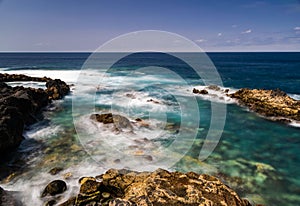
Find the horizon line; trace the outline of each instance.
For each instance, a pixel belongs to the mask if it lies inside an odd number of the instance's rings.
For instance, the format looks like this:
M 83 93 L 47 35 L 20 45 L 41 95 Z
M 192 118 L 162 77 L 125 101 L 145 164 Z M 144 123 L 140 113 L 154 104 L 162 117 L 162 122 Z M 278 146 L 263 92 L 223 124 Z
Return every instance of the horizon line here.
M 257 53 L 262 52 L 266 53 L 268 52 L 272 53 L 289 52 L 300 52 L 300 50 L 281 50 L 283 51 L 277 50 L 256 50 L 258 51 L 251 50 L 247 51 L 243 50 L 244 51 L 236 50 L 233 51 L 229 50 L 210 50 L 206 51 L 202 51 L 205 53 L 235 53 L 233 52 L 240 53 L 252 53 L 250 52 Z M 64 51 L 0 51 L 0 53 L 95 53 L 98 51 L 81 51 L 68 50 Z M 188 53 L 192 51 L 167 51 L 173 53 L 180 52 L 184 52 Z M 125 52 L 132 52 L 130 51 L 119 51 L 116 53 L 120 52 L 120 53 Z M 114 53 L 116 52 L 98 52 L 101 53 Z M 151 52 L 156 52 L 154 51 L 148 51 Z M 159 52 L 158 50 L 157 52 Z

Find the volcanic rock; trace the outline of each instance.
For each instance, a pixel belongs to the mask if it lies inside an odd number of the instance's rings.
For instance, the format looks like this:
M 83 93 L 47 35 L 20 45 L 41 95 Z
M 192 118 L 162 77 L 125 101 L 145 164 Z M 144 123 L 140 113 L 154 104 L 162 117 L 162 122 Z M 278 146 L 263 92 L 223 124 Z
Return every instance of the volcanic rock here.
M 42 109 L 50 103 L 52 99 L 58 99 L 64 97 L 70 90 L 68 85 L 64 82 L 60 80 L 54 80 L 45 77 L 41 78 L 35 77 L 30 77 L 25 75 L 7 74 L 0 74 L 0 154 L 7 154 L 18 147 L 23 139 L 22 132 L 23 134 L 24 127 L 32 124 L 42 119 Z M 13 87 L 9 86 L 4 82 L 13 82 L 16 81 L 29 81 L 46 82 L 46 90 L 41 89 L 27 88 L 21 86 Z
M 237 193 L 224 184 L 217 178 L 206 174 L 198 174 L 191 172 L 185 174 L 180 172 L 169 172 L 165 170 L 159 169 L 153 172 L 136 172 L 128 170 L 120 170 L 110 169 L 105 174 L 101 175 L 95 179 L 89 178 L 81 185 L 80 192 L 75 199 L 74 197 L 61 205 L 73 205 L 77 206 L 82 205 L 117 205 L 162 206 L 172 206 L 217 205 L 240 206 L 251 206 L 251 204 L 246 200 L 239 197 Z M 103 181 L 98 181 L 99 177 Z
M 230 97 L 237 99 L 240 104 L 249 108 L 250 110 L 262 115 L 272 120 L 283 122 L 289 122 L 292 120 L 300 121 L 300 102 L 290 97 L 284 92 L 278 89 L 274 90 L 252 89 L 243 88 L 232 94 L 229 94 Z

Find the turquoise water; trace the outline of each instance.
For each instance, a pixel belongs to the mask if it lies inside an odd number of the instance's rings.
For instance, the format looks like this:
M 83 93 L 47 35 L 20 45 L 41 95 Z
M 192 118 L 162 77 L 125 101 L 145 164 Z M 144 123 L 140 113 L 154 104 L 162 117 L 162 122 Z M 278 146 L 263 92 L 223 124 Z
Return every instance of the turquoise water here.
M 24 160 L 29 163 L 10 183 L 0 184 L 5 188 L 13 188 L 24 193 L 28 185 L 38 191 L 52 177 L 45 174 L 53 167 L 63 165 L 66 171 L 71 171 L 74 177 L 94 173 L 98 174 L 110 167 L 124 167 L 135 168 L 137 164 L 144 169 L 151 169 L 155 167 L 165 167 L 174 170 L 204 172 L 216 175 L 239 192 L 242 197 L 249 198 L 252 202 L 270 205 L 300 205 L 300 155 L 299 151 L 300 141 L 300 128 L 269 121 L 230 102 L 217 98 L 203 99 L 200 95 L 196 97 L 200 120 L 195 128 L 194 116 L 198 115 L 196 109 L 184 110 L 184 106 L 191 106 L 194 96 L 190 90 L 195 86 L 203 85 L 203 81 L 183 62 L 161 54 L 141 54 L 130 56 L 121 60 L 114 65 L 114 69 L 102 76 L 106 72 L 106 68 L 95 69 L 91 68 L 83 72 L 86 78 L 92 77 L 98 82 L 91 82 L 84 85 L 78 83 L 76 78 L 84 61 L 88 58 L 89 53 L 53 53 L 7 54 L 1 53 L 0 58 L 1 72 L 18 73 L 59 78 L 75 85 L 74 92 L 63 101 L 55 102 L 45 116 L 46 121 L 33 126 L 27 133 L 28 137 L 20 151 L 31 155 Z M 209 56 L 215 65 L 223 82 L 223 86 L 233 91 L 242 87 L 271 89 L 280 88 L 296 99 L 300 97 L 300 53 L 208 53 Z M 89 118 L 90 113 L 110 111 L 124 115 L 133 122 L 135 118 L 143 118 L 151 126 L 145 128 L 134 124 L 134 134 L 128 132 L 117 133 L 112 129 L 93 124 Z M 212 154 L 202 162 L 198 158 L 211 123 L 211 102 L 221 107 L 226 106 L 225 125 L 221 138 Z M 147 73 L 147 69 L 133 72 L 138 68 L 151 65 L 168 68 L 186 79 L 187 85 L 169 74 L 155 71 Z M 168 148 L 181 134 L 186 135 L 174 150 L 161 153 L 155 148 Z M 72 111 L 72 98 L 80 107 Z M 81 122 L 74 130 L 73 117 Z M 38 197 L 33 196 L 25 201 L 37 201 Z M 191 140 L 189 134 L 194 134 L 196 128 L 196 138 Z M 24 150 L 28 145 L 33 146 L 31 150 Z M 85 167 L 86 161 L 94 168 Z M 91 101 L 95 107 L 90 109 Z M 216 136 L 219 131 L 212 131 Z M 159 103 L 148 101 L 151 99 Z M 79 90 L 78 85 L 83 87 Z M 33 138 L 35 143 L 30 142 Z

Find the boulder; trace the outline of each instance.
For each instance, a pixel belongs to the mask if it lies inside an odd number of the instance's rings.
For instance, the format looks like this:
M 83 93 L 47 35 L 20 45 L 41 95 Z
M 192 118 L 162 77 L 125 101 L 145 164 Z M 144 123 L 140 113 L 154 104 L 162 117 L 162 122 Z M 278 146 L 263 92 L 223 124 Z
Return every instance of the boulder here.
M 89 117 L 93 120 L 97 122 L 100 122 L 104 124 L 113 124 L 115 129 L 118 131 L 129 130 L 127 131 L 133 132 L 133 128 L 131 124 L 130 120 L 123 116 L 116 114 L 109 113 L 105 113 L 103 114 L 93 114 Z
M 65 182 L 62 180 L 55 180 L 51 182 L 45 187 L 45 188 L 42 193 L 42 197 L 48 196 L 48 195 L 52 196 L 63 193 L 64 192 L 67 190 L 67 186 Z
M 170 172 L 165 170 L 159 169 L 153 172 L 138 172 L 127 170 L 121 170 L 109 169 L 106 173 L 101 175 L 94 179 L 89 177 L 85 179 L 76 198 L 72 197 L 70 200 L 60 205 L 68 205 L 72 204 L 76 206 L 83 205 L 105 205 L 109 206 L 116 205 L 129 205 L 154 206 L 158 205 L 165 206 L 219 205 L 238 206 L 251 206 L 251 204 L 246 200 L 239 197 L 237 193 L 221 182 L 218 178 L 205 174 L 199 174 L 191 172 L 187 173 L 175 172 Z

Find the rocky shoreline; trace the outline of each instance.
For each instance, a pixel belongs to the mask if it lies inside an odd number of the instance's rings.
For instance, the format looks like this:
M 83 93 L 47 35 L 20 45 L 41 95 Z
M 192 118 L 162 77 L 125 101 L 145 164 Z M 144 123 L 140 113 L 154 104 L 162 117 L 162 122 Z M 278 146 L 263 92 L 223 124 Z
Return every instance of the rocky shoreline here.
M 300 121 L 300 102 L 290 97 L 284 92 L 278 89 L 274 90 L 252 89 L 243 88 L 234 93 L 229 95 L 231 97 L 237 99 L 239 104 L 246 107 L 255 112 L 269 119 L 286 123 L 290 123 L 293 121 Z
M 16 150 L 24 139 L 23 134 L 25 128 L 43 119 L 42 110 L 54 100 L 61 99 L 70 92 L 70 87 L 64 82 L 58 79 L 53 79 L 45 77 L 41 78 L 15 74 L 4 74 L 0 73 L 0 115 L 1 113 L 0 122 L 0 153 L 3 158 Z M 0 205 L 6 206 L 9 205 L 15 206 L 22 205 L 21 202 L 14 198 L 10 191 L 5 191 L 0 186 Z M 45 89 L 38 89 L 20 86 L 12 87 L 7 84 L 7 82 L 18 82 L 20 81 L 45 82 Z
M 126 170 L 120 170 L 110 169 L 104 174 L 94 177 L 84 177 L 79 179 L 80 188 L 79 193 L 70 197 L 64 195 L 68 189 L 68 184 L 62 180 L 56 179 L 49 183 L 41 193 L 40 197 L 47 206 L 58 205 L 63 206 L 80 205 L 106 205 L 111 206 L 132 205 L 164 205 L 168 206 L 193 205 L 217 205 L 240 206 L 250 206 L 249 201 L 240 198 L 238 194 L 229 187 L 223 183 L 216 177 L 205 174 L 171 172 L 165 170 L 159 169 L 153 172 L 138 172 Z M 51 101 L 61 99 L 70 92 L 69 86 L 64 82 L 58 79 L 31 77 L 24 75 L 18 75 L 0 74 L 0 110 L 1 114 L 0 125 L 0 151 L 1 155 L 5 155 L 17 149 L 23 139 L 23 133 L 25 127 L 43 119 L 42 111 Z M 90 117 L 95 121 L 105 123 L 113 123 L 116 130 L 133 129 L 128 124 L 128 120 L 122 116 L 109 114 L 103 115 L 94 114 Z M 0 205 L 22 205 L 21 201 L 16 200 L 10 191 L 5 191 L 0 186 Z M 45 82 L 45 89 L 26 88 L 22 86 L 11 87 L 5 82 L 17 82 L 24 81 Z M 63 202 L 64 198 L 69 198 L 68 200 Z M 141 124 L 141 120 L 135 120 Z
M 45 205 L 76 206 L 88 205 L 119 206 L 123 205 L 134 206 L 187 206 L 206 205 L 251 206 L 248 200 L 240 198 L 236 192 L 226 185 L 221 182 L 218 178 L 205 174 L 199 174 L 192 172 L 185 173 L 177 172 L 169 172 L 163 169 L 159 169 L 153 172 L 138 172 L 127 170 L 120 170 L 110 169 L 104 174 L 94 177 L 83 177 L 79 179 L 80 189 L 79 193 L 62 203 L 59 203 L 63 197 L 61 194 L 66 190 L 67 186 L 62 180 L 56 180 L 49 183 L 42 193 L 42 196 L 46 201 Z
M 271 120 L 285 123 L 300 122 L 300 101 L 294 99 L 289 96 L 284 92 L 278 89 L 273 90 L 255 89 L 242 88 L 237 91 L 233 93 L 229 93 L 229 89 L 223 90 L 219 87 L 214 85 L 212 85 L 200 90 L 195 88 L 194 87 L 193 92 L 195 94 L 205 96 L 214 95 L 216 94 L 210 94 L 210 90 L 217 91 L 221 93 L 225 96 L 232 98 L 237 104 L 241 106 L 246 107 L 250 110 L 266 118 Z
M 70 92 L 69 86 L 64 82 L 58 79 L 53 80 L 53 79 L 45 77 L 41 78 L 35 77 L 30 77 L 25 75 L 5 74 L 0 74 L 0 111 L 1 115 L 0 122 L 0 153 L 3 155 L 7 154 L 16 149 L 20 144 L 24 138 L 23 135 L 24 128 L 42 119 L 42 109 L 48 105 L 53 100 L 61 99 Z M 6 84 L 6 82 L 17 82 L 20 81 L 24 81 L 45 82 L 46 89 L 41 89 L 27 88 L 20 86 L 12 87 Z

